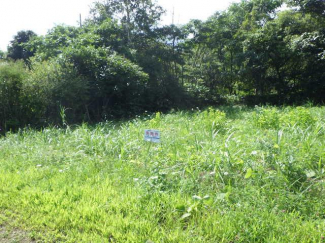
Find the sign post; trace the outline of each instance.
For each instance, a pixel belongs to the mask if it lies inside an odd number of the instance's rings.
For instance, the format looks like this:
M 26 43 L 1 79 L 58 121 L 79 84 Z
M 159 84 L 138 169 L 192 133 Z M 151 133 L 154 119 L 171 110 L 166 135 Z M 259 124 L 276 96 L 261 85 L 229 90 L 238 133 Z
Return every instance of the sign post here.
M 156 143 L 160 143 L 160 131 L 156 130 L 145 130 L 144 139 L 146 141 Z

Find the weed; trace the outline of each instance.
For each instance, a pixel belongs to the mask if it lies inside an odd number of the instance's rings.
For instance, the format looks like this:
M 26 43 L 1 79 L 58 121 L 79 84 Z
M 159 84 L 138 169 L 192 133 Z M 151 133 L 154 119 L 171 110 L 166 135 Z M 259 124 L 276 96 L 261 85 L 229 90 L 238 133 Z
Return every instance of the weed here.
M 271 107 L 241 108 L 222 107 L 218 109 L 210 108 L 205 111 L 158 113 L 126 122 L 109 122 L 91 126 L 85 124 L 63 128 L 50 127 L 39 131 L 24 128 L 17 133 L 8 133 L 6 137 L 0 138 L 0 224 L 20 228 L 32 234 L 35 239 L 41 242 L 321 242 L 325 227 L 324 220 L 325 134 L 324 125 L 325 109 L 321 107 L 291 107 L 279 108 Z M 161 130 L 161 144 L 153 144 L 143 141 L 143 130 L 148 128 Z M 66 125 L 64 109 L 61 109 L 62 122 Z

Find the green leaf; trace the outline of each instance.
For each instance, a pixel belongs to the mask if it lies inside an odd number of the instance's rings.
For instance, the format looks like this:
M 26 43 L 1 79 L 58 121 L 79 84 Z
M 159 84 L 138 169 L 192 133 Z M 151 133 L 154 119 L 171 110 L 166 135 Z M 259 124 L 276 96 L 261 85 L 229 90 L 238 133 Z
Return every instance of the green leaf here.
M 251 178 L 253 174 L 253 171 L 250 167 L 246 172 L 245 179 Z
M 186 209 L 185 205 L 178 205 L 177 207 L 176 205 L 176 210 L 181 212 L 185 212 Z

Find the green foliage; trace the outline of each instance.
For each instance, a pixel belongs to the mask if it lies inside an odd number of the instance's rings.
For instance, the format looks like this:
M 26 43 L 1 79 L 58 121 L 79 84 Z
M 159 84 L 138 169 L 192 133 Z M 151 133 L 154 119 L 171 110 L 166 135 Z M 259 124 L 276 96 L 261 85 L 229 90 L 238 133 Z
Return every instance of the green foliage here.
M 144 99 L 143 94 L 148 79 L 148 75 L 142 71 L 140 67 L 121 56 L 120 56 L 106 48 L 96 48 L 88 46 L 90 47 L 71 48 L 67 48 L 62 55 L 62 60 L 72 63 L 77 73 L 89 80 L 88 84 L 89 88 L 89 103 L 86 103 L 90 116 L 96 120 L 107 119 L 115 115 L 122 116 L 126 116 L 125 113 L 132 114 L 141 109 L 141 106 Z
M 254 123 L 257 127 L 271 129 L 283 129 L 289 127 L 295 127 L 297 126 L 305 129 L 316 124 L 316 120 L 308 109 L 304 107 L 297 107 L 292 109 L 287 107 L 284 111 L 281 111 L 277 108 L 263 108 L 257 107 L 252 115 L 252 119 Z
M 143 95 L 148 77 L 139 67 L 126 59 L 105 48 L 81 47 L 77 49 L 73 48 L 63 49 L 62 54 L 47 61 L 40 62 L 37 56 L 30 61 L 31 70 L 27 71 L 21 62 L 11 63 L 3 62 L 0 69 L 1 91 L 0 101 L 3 99 L 1 111 L 1 123 L 2 131 L 19 128 L 29 124 L 33 125 L 56 124 L 61 124 L 60 109 L 65 106 L 66 111 L 66 121 L 70 123 L 85 121 L 98 121 L 115 117 L 124 117 L 132 115 L 141 110 L 145 100 Z
M 24 60 L 27 65 L 29 61 L 29 58 L 33 56 L 34 52 L 29 50 L 25 48 L 24 44 L 28 43 L 31 40 L 36 37 L 36 35 L 33 31 L 29 30 L 27 31 L 20 31 L 15 35 L 13 40 L 11 41 L 9 47 L 8 45 L 8 50 L 7 57 L 12 59 L 15 60 L 22 59 Z
M 23 107 L 22 100 L 23 102 L 22 89 L 23 84 L 25 77 L 26 79 L 27 72 L 22 62 L 14 62 L 16 63 L 8 62 L 0 62 L 0 125 L 1 133 L 7 130 L 13 129 L 17 129 L 21 124 L 22 126 L 20 119 L 23 119 Z
M 310 13 L 322 16 L 325 16 L 325 5 L 324 1 L 320 0 L 287 0 L 288 3 L 293 6 L 298 6 L 300 7 L 299 11 L 301 11 L 305 13 Z
M 151 27 L 159 21 L 161 16 L 164 12 L 162 8 L 153 1 L 151 0 L 131 0 L 127 1 L 111 0 L 106 1 L 99 1 L 95 2 L 91 11 L 92 16 L 93 14 L 93 21 L 96 23 L 101 23 L 110 18 L 119 18 L 126 33 L 127 38 L 129 43 L 133 41 L 132 37 L 134 30 L 147 32 L 151 31 Z
M 303 128 L 307 128 L 310 126 L 314 126 L 316 122 L 316 120 L 312 115 L 310 111 L 306 108 L 302 107 L 298 107 L 294 109 L 287 109 L 285 113 L 280 117 L 280 122 L 282 125 L 283 126 L 299 126 Z
M 34 60 L 41 61 L 46 61 L 52 58 L 56 58 L 60 56 L 66 49 L 94 47 L 100 47 L 104 45 L 103 39 L 107 37 L 101 36 L 96 33 L 97 29 L 93 26 L 86 26 L 88 27 L 83 29 L 69 26 L 59 25 L 50 30 L 46 36 L 40 36 L 25 44 L 26 48 L 35 52 L 36 59 Z
M 324 217 L 325 196 L 323 183 L 324 179 L 325 107 L 287 107 L 276 109 L 280 118 L 290 114 L 290 119 L 299 119 L 307 114 L 314 120 L 313 126 L 305 127 L 303 121 L 292 126 L 283 125 L 279 128 L 261 127 L 252 124 L 252 113 L 267 115 L 275 113 L 275 108 L 268 107 L 251 109 L 237 106 L 212 108 L 204 111 L 159 113 L 123 122 L 107 122 L 93 126 L 83 125 L 63 128 L 51 127 L 40 130 L 24 129 L 0 138 L 0 225 L 26 230 L 34 241 L 47 242 L 148 242 L 298 242 L 321 242 L 325 232 Z M 161 144 L 153 144 L 143 141 L 143 131 L 150 125 L 161 130 Z M 224 130 L 211 136 L 211 129 L 205 129 L 206 125 L 220 119 Z M 61 106 L 62 115 L 69 110 Z
M 257 107 L 254 112 L 253 111 L 252 118 L 253 120 L 255 125 L 261 128 L 272 128 L 276 129 L 279 128 L 279 113 L 278 109 L 274 108 L 261 108 Z
M 85 105 L 89 101 L 88 80 L 79 74 L 77 72 L 71 63 L 62 60 L 60 58 L 49 61 L 40 63 L 38 62 L 33 63 L 33 68 L 29 74 L 27 82 L 26 88 L 33 90 L 36 96 L 33 96 L 33 103 L 39 107 L 33 109 L 43 112 L 39 116 L 39 118 L 44 119 L 48 123 L 59 123 L 60 119 L 59 115 L 60 107 L 63 106 L 67 108 L 69 112 L 69 121 L 76 122 L 83 118 Z
M 204 125 L 206 129 L 212 131 L 212 133 L 218 132 L 226 127 L 224 127 L 226 124 L 226 114 L 223 112 L 210 107 L 207 110 L 203 111 L 200 115 L 201 120 L 202 118 L 202 124 L 206 124 Z
M 27 70 L 22 62 L 3 62 L 0 66 L 0 87 L 1 113 L 0 125 L 3 132 L 10 130 L 16 130 L 27 125 L 42 125 L 50 123 L 57 123 L 59 116 L 59 106 L 62 105 L 69 107 L 69 119 L 72 121 L 77 121 L 81 119 L 80 114 L 84 107 L 84 105 L 88 98 L 87 94 L 88 90 L 87 81 L 82 77 L 78 76 L 71 64 L 67 63 L 63 66 L 55 61 L 49 62 L 33 63 L 33 70 Z
M 318 6 L 318 12 L 322 12 L 321 1 L 300 1 L 300 10 L 291 9 L 284 11 L 277 11 L 284 1 L 257 1 L 251 0 L 233 4 L 225 12 L 217 12 L 205 22 L 193 21 L 186 26 L 188 31 L 193 35 L 185 41 L 189 52 L 185 55 L 184 78 L 187 82 L 185 87 L 196 97 L 205 97 L 207 101 L 220 101 L 220 97 L 229 95 L 246 96 L 254 104 L 258 103 L 263 104 L 269 103 L 274 104 L 296 103 L 300 104 L 309 99 L 322 103 L 324 90 L 323 63 L 323 40 L 324 18 L 320 18 L 316 11 L 304 11 L 309 6 Z
M 43 36 L 36 36 L 32 31 L 20 31 L 14 38 L 8 50 L 8 58 L 23 59 L 31 71 L 22 70 L 21 86 L 7 86 L 20 97 L 16 102 L 17 112 L 6 112 L 2 119 L 16 124 L 14 127 L 21 127 L 27 124 L 61 124 L 60 107 L 65 107 L 67 123 L 104 121 L 116 117 L 128 117 L 148 111 L 152 112 L 191 107 L 205 107 L 218 104 L 238 104 L 245 102 L 250 105 L 275 105 L 290 104 L 301 105 L 308 101 L 319 103 L 324 102 L 325 82 L 324 70 L 325 66 L 325 42 L 323 10 L 323 2 L 318 0 L 298 1 L 287 1 L 290 6 L 299 6 L 283 11 L 277 11 L 284 1 L 280 0 L 252 0 L 231 4 L 227 11 L 217 12 L 206 21 L 193 20 L 184 26 L 162 26 L 158 24 L 164 11 L 156 2 L 149 0 L 131 0 L 125 1 L 110 0 L 94 2 L 91 11 L 91 17 L 80 27 L 56 26 Z M 254 112 L 255 125 L 261 128 L 270 129 L 289 125 L 274 109 Z M 206 126 L 217 132 L 224 125 L 219 125 L 210 124 Z M 0 59 L 5 59 L 4 54 L 0 53 Z

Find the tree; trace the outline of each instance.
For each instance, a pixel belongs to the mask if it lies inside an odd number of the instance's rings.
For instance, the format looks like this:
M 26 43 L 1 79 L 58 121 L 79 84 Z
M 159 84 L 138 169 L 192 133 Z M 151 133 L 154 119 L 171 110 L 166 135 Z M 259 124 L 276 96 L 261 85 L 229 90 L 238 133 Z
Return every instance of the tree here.
M 297 93 L 303 96 L 299 98 L 307 99 L 306 98 L 312 99 L 317 102 L 324 102 L 325 84 L 325 72 L 324 74 L 325 66 L 325 30 L 324 30 L 305 33 L 298 37 L 293 40 L 292 47 L 295 52 L 298 53 L 297 58 L 299 61 L 299 69 L 296 75 L 297 82 L 296 87 Z
M 108 19 L 118 19 L 122 25 L 125 33 L 125 37 L 128 45 L 131 45 L 134 40 L 134 34 L 142 34 L 149 33 L 154 25 L 159 21 L 164 11 L 161 7 L 151 0 L 107 0 L 105 1 L 99 1 L 95 3 L 91 11 L 93 18 L 92 20 L 96 23 L 101 23 Z
M 240 70 L 242 45 L 242 37 L 238 34 L 245 20 L 245 15 L 246 1 L 239 4 L 234 4 L 226 11 L 222 12 L 218 12 L 211 17 L 206 22 L 202 23 L 196 21 L 192 22 L 190 28 L 193 38 L 187 41 L 187 43 L 192 43 L 193 48 L 193 52 L 188 55 L 186 69 L 186 74 L 194 79 L 198 89 L 207 91 L 206 95 L 206 99 L 219 101 L 217 96 L 229 94 L 231 95 L 236 94 L 236 88 L 239 84 L 240 79 L 238 74 Z
M 24 43 L 24 47 L 28 52 L 32 53 L 37 56 L 41 60 L 47 60 L 53 57 L 55 57 L 62 53 L 62 49 L 71 45 L 74 40 L 81 34 L 81 30 L 76 27 L 67 26 L 63 25 L 58 25 L 48 31 L 48 33 L 44 36 L 36 36 L 31 39 L 26 43 Z M 91 38 L 85 38 L 88 42 Z M 89 43 L 84 44 L 90 44 Z
M 107 1 L 97 2 L 91 11 L 93 15 L 92 20 L 87 21 L 94 26 L 101 26 L 96 32 L 100 35 L 106 47 L 109 47 L 116 51 L 141 67 L 149 76 L 149 82 L 146 90 L 148 99 L 147 104 L 147 109 L 168 109 L 171 105 L 176 103 L 182 92 L 180 88 L 179 81 L 181 74 L 181 67 L 183 60 L 181 52 L 181 43 L 184 38 L 184 35 L 179 27 L 173 26 L 158 27 L 158 23 L 164 10 L 152 0 L 108 0 Z M 117 42 L 110 36 L 115 36 Z M 120 25 L 120 29 L 115 27 Z
M 89 98 L 85 105 L 85 112 L 90 120 L 99 121 L 114 116 L 125 116 L 133 114 L 142 108 L 144 100 L 143 94 L 148 79 L 148 75 L 142 71 L 140 67 L 123 57 L 106 48 L 101 47 L 97 48 L 90 46 L 70 46 L 64 50 L 61 56 L 57 60 L 63 65 L 70 62 L 78 75 L 88 81 L 88 92 Z
M 20 31 L 15 35 L 13 40 L 11 41 L 9 46 L 8 47 L 8 51 L 7 56 L 8 58 L 12 58 L 14 60 L 23 59 L 27 64 L 29 59 L 29 58 L 33 56 L 34 55 L 34 51 L 29 50 L 25 48 L 24 44 L 29 42 L 32 39 L 37 36 L 33 31 L 29 30 L 27 31 Z
M 325 1 L 323 0 L 287 0 L 287 3 L 291 6 L 298 6 L 299 8 L 298 12 L 299 11 L 306 13 L 310 13 L 324 17 L 325 15 Z

